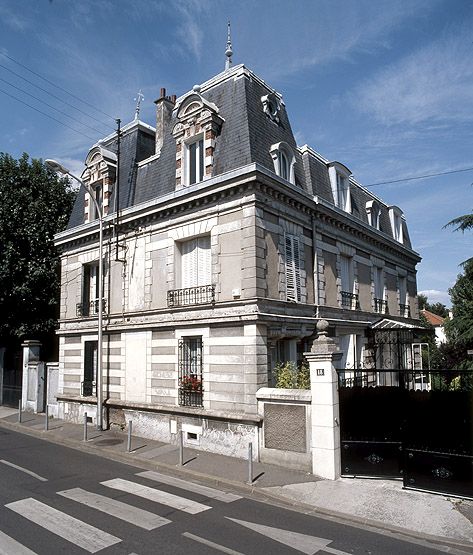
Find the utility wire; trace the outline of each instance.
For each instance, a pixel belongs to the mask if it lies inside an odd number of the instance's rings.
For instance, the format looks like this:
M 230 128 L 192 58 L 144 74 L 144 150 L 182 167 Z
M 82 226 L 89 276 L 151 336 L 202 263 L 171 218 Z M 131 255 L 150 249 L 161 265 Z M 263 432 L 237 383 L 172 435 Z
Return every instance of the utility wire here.
M 59 109 L 55 107 L 41 99 L 31 94 L 25 90 L 7 81 L 0 77 L 0 81 L 1 81 L 14 88 L 34 99 L 42 103 L 52 109 L 69 118 L 83 126 L 87 128 L 100 134 L 103 132 L 87 124 L 82 122 L 78 119 Z
M 114 120 L 114 122 L 116 118 L 96 107 L 65 89 L 53 82 L 44 77 L 13 58 L 2 51 L 2 55 L 21 67 L 25 69 L 31 73 L 35 75 L 44 81 L 68 94 L 77 100 L 93 109 L 98 112 Z
M 29 107 L 45 116 L 74 131 L 82 135 L 92 141 L 95 141 L 95 139 L 86 134 L 81 131 L 74 128 L 52 116 L 27 103 L 4 90 L 0 88 L 0 92 Z
M 431 177 L 434 177 L 451 174 L 473 171 L 473 167 L 468 167 L 470 168 L 466 168 L 441 172 L 423 175 L 419 176 L 407 177 L 389 181 L 375 183 L 367 185 L 363 185 L 363 187 L 368 188 L 383 185 L 409 181 L 423 179 Z
M 74 109 L 96 122 L 101 124 L 109 129 L 113 129 L 110 125 L 95 118 L 89 114 L 65 100 L 64 100 L 48 90 L 41 87 L 32 81 L 31 81 L 4 65 L 0 63 L 0 67 L 5 69 L 17 77 L 23 80 L 42 91 L 66 105 Z

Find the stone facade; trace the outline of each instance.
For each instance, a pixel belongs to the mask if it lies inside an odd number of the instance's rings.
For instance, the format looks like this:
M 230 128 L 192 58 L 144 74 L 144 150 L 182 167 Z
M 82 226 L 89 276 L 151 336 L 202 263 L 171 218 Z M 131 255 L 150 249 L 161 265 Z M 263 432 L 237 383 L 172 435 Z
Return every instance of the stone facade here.
M 324 317 L 330 324 L 329 333 L 347 348 L 343 364 L 348 368 L 362 363 L 367 329 L 387 315 L 400 325 L 411 325 L 404 305 L 410 305 L 410 316 L 417 317 L 415 265 L 420 259 L 410 246 L 405 220 L 402 244 L 389 229 L 388 207 L 380 202 L 382 230 L 371 226 L 362 207 L 373 200 L 371 194 L 350 177 L 350 213 L 337 208 L 330 184 L 329 163 L 312 149 L 295 145 L 282 98 L 278 95 L 277 120 L 266 115 L 261 98 L 275 92 L 245 67 L 237 65 L 178 99 L 163 96 L 158 103 L 158 131 L 136 120 L 123 128 L 120 175 L 119 220 L 116 219 L 116 195 L 109 181 L 116 171 L 116 135 L 106 138 L 90 151 L 84 176 L 89 182 L 97 172 L 106 184 L 107 209 L 104 220 L 104 330 L 103 363 L 105 418 L 109 425 L 125 427 L 131 419 L 134 433 L 174 443 L 180 430 L 185 432 L 185 441 L 202 449 L 245 457 L 249 440 L 260 446 L 262 414 L 258 413 L 256 391 L 271 384 L 276 362 L 300 361 L 314 339 L 316 322 Z M 62 261 L 59 398 L 65 417 L 80 421 L 85 410 L 94 417 L 96 363 L 93 351 L 97 336 L 95 267 L 98 263 L 98 221 L 89 221 L 88 197 L 79 195 L 68 229 L 55 237 Z M 373 267 L 383 267 L 385 312 L 380 313 L 375 298 Z M 286 180 L 275 173 L 275 158 L 282 143 L 291 168 Z M 348 265 L 352 273 L 348 298 L 343 273 Z M 190 396 L 184 377 L 195 381 Z M 405 294 L 400 294 L 400 279 L 405 280 Z M 189 142 L 202 134 L 201 145 Z M 196 183 L 189 183 L 189 175 L 196 174 Z M 199 164 L 204 164 L 199 182 Z M 193 396 L 199 403 L 185 401 Z

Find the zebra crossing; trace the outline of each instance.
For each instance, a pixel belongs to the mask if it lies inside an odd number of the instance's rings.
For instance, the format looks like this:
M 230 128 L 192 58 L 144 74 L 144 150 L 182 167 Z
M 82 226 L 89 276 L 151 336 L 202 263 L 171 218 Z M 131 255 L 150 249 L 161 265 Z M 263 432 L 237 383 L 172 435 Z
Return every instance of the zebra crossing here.
M 78 519 L 52 506 L 32 497 L 6 503 L 6 508 L 43 529 L 90 553 L 95 553 L 126 540 Z M 208 487 L 149 471 L 136 474 L 139 478 L 152 481 L 153 487 L 132 480 L 116 478 L 99 483 L 106 488 L 128 494 L 193 515 L 209 510 L 211 506 L 160 489 L 156 482 L 191 491 L 207 498 L 228 503 L 238 500 L 240 496 L 227 493 Z M 173 522 L 155 513 L 107 496 L 77 487 L 55 492 L 59 497 L 105 514 L 147 531 L 151 531 Z M 34 551 L 20 543 L 20 538 L 12 538 L 0 530 L 0 555 L 37 555 Z

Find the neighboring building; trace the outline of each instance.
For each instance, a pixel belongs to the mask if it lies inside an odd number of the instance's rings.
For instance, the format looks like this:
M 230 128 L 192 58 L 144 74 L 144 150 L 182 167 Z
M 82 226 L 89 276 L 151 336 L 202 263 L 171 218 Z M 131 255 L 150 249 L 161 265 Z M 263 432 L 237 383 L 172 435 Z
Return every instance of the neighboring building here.
M 445 318 L 444 318 L 425 309 L 420 310 L 420 312 L 424 317 L 429 324 L 434 328 L 436 340 L 437 344 L 441 344 L 446 342 L 446 338 L 444 326 Z
M 372 367 L 397 367 L 401 358 L 408 367 L 411 360 L 412 329 L 417 326 L 416 265 L 421 259 L 412 249 L 402 209 L 388 205 L 360 185 L 343 163 L 327 160 L 309 146 L 297 147 L 282 96 L 242 64 L 228 69 L 177 99 L 162 92 L 157 102 L 156 129 L 136 119 L 121 130 L 119 195 L 115 194 L 118 154 L 116 133 L 100 141 L 88 153 L 82 178 L 104 206 L 106 255 L 104 286 L 104 374 L 108 422 L 122 425 L 132 416 L 134 432 L 170 442 L 182 428 L 188 440 L 203 449 L 245 456 L 249 440 L 256 443 L 262 420 L 257 416 L 256 391 L 272 382 L 272 372 L 277 361 L 301 361 L 304 352 L 310 350 L 317 320 L 326 318 L 344 353 L 343 368 Z M 98 225 L 90 194 L 81 189 L 67 229 L 55 237 L 62 259 L 59 398 L 66 418 L 80 422 L 83 412 L 94 413 L 97 341 Z M 409 339 L 398 342 L 399 332 Z M 119 222 L 116 218 L 117 195 L 119 206 Z

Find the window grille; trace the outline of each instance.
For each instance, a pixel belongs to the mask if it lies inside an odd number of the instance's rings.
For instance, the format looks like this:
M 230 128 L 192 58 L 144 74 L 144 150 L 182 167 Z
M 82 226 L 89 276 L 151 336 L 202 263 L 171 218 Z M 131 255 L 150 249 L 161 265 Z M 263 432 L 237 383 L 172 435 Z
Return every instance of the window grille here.
M 185 406 L 203 406 L 203 392 L 202 353 L 203 349 L 202 338 L 198 336 L 194 337 L 188 337 L 182 338 L 179 342 L 178 369 L 178 382 L 179 404 Z

